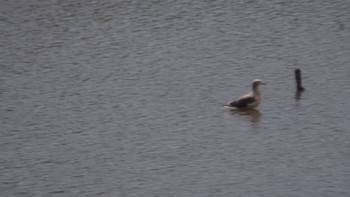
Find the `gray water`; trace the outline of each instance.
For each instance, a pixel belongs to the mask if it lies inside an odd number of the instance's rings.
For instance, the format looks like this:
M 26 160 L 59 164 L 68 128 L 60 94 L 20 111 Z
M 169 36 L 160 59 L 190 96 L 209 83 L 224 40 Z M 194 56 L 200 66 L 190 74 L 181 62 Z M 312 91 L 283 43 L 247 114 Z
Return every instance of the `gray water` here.
M 0 140 L 0 195 L 5 197 L 87 196 L 110 197 L 200 196 L 299 197 L 346 197 L 350 196 L 350 7 L 350 1 L 280 1 L 276 0 L 242 1 L 209 0 L 205 1 L 145 1 L 141 0 L 109 1 L 54 1 L 1 1 L 0 6 L 0 110 L 1 125 Z M 246 112 L 228 111 L 223 108 L 223 104 L 249 91 L 251 81 L 258 78 L 268 84 L 261 88 L 263 101 L 256 111 Z M 297 67 L 301 69 L 306 90 L 299 99 L 295 99 L 294 71 Z

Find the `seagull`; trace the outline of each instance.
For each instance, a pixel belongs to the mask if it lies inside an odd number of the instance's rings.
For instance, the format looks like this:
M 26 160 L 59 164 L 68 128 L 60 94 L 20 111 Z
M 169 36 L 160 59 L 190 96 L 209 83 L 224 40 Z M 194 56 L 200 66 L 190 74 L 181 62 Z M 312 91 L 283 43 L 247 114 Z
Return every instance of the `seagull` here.
M 262 81 L 258 79 L 254 79 L 252 83 L 252 91 L 242 96 L 237 100 L 233 101 L 231 101 L 225 104 L 224 107 L 230 109 L 253 109 L 257 107 L 260 103 L 261 102 L 261 98 L 259 90 L 259 85 L 264 84 L 262 85 L 266 85 L 267 84 L 260 82 Z

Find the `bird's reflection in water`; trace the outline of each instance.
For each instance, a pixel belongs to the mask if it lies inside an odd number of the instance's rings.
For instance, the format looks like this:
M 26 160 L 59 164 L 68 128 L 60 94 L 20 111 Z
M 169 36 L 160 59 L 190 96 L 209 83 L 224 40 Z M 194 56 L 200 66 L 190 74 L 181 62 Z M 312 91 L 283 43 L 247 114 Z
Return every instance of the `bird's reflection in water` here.
M 243 110 L 239 109 L 232 109 L 234 110 L 230 110 L 231 114 L 235 115 L 237 114 L 242 116 L 246 116 L 250 117 L 250 121 L 253 123 L 259 122 L 262 114 L 258 110 L 254 109 Z

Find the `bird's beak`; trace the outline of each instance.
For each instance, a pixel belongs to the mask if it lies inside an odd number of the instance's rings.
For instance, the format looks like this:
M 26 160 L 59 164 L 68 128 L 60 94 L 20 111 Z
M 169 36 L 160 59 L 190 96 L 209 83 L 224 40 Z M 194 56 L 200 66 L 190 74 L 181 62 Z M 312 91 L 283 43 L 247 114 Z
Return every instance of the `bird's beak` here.
M 266 85 L 268 84 L 262 82 L 259 84 Z

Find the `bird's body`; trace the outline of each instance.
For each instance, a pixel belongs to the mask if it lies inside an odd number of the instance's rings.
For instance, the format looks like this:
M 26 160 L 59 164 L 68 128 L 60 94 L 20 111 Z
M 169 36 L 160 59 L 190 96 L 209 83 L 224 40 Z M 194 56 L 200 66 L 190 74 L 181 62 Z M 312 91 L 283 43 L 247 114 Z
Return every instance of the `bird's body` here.
M 260 103 L 261 102 L 261 98 L 259 89 L 259 85 L 265 83 L 262 83 L 259 79 L 255 79 L 252 84 L 252 91 L 242 96 L 238 99 L 234 101 L 229 102 L 225 104 L 225 108 L 232 109 L 253 109 L 257 107 Z

